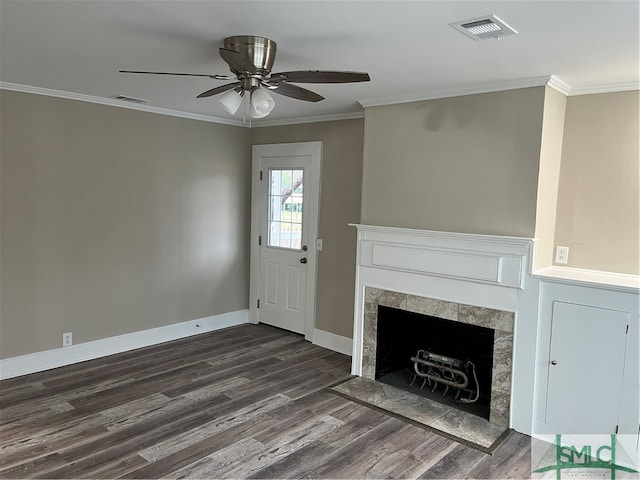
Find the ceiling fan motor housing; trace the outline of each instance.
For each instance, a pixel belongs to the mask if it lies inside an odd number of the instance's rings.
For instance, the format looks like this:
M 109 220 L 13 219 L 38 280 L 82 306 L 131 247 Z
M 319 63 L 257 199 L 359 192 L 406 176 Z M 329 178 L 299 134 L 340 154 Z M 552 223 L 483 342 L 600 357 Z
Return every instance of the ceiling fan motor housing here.
M 275 59 L 276 49 L 276 42 L 270 39 L 263 37 L 242 35 L 244 36 L 233 36 L 224 39 L 224 49 L 232 50 L 251 60 L 258 70 L 259 74 L 262 76 L 268 75 L 271 71 Z

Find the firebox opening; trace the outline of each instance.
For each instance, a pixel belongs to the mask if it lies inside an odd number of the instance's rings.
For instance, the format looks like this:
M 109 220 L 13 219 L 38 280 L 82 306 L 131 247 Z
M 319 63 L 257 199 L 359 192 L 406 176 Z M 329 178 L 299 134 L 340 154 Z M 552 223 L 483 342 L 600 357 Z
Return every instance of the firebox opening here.
M 489 420 L 492 382 L 494 329 L 481 327 L 378 305 L 378 314 L 375 379 L 379 381 L 484 418 Z

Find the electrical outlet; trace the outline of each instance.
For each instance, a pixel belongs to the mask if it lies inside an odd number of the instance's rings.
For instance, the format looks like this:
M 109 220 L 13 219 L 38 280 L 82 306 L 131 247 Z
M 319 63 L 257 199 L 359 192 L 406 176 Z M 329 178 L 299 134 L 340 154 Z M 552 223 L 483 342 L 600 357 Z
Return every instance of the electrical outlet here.
M 72 332 L 66 332 L 68 333 L 63 333 L 63 339 L 62 341 L 63 347 L 67 346 L 71 346 L 73 343 L 72 336 Z
M 569 251 L 569 247 L 565 246 L 556 246 L 555 263 L 562 264 L 567 264 L 568 262 Z

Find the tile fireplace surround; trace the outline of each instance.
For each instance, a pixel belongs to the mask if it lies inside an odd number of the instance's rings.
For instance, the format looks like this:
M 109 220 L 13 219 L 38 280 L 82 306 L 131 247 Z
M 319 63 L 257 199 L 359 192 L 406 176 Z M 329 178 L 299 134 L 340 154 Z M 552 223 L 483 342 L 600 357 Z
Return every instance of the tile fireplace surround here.
M 530 275 L 534 241 L 528 238 L 465 234 L 363 225 L 353 225 L 358 229 L 354 339 L 352 374 L 374 380 L 377 318 L 379 305 L 494 329 L 494 362 L 491 390 L 490 427 L 511 428 L 530 435 L 532 431 L 535 361 L 535 342 L 537 330 L 537 284 Z
M 378 305 L 380 305 L 468 324 L 490 328 L 495 330 L 494 342 L 490 413 L 490 423 L 507 428 L 509 424 L 509 413 L 511 382 L 514 313 L 488 309 L 412 295 L 366 287 L 365 292 L 365 313 L 363 338 L 362 377 L 375 379 Z

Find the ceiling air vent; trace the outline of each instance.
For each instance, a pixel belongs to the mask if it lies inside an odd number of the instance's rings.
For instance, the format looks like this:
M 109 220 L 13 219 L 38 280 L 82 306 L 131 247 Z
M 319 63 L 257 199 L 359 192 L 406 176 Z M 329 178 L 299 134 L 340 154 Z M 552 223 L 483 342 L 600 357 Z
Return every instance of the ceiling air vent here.
M 113 99 L 127 102 L 140 104 L 149 102 L 148 101 L 148 100 L 138 98 L 124 95 L 116 95 L 114 96 L 108 97 Z
M 495 39 L 504 36 L 517 34 L 516 30 L 509 26 L 494 15 L 490 15 L 469 20 L 450 23 L 450 26 L 467 36 L 475 40 Z

